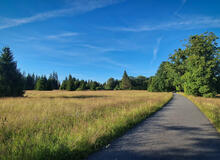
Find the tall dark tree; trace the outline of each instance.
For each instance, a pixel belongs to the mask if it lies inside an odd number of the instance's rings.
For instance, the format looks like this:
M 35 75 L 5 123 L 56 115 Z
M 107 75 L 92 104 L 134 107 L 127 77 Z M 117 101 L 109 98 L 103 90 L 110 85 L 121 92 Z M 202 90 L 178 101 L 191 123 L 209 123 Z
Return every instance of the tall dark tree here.
M 54 72 L 51 74 L 50 75 L 48 79 L 48 83 L 47 87 L 48 85 L 48 90 L 54 90 L 59 89 L 59 85 L 61 85 L 59 83 L 58 76 L 56 72 Z
M 73 78 L 70 74 L 67 82 L 66 90 L 71 91 L 75 90 L 75 78 Z
M 22 75 L 18 69 L 17 68 L 17 64 L 14 60 L 13 54 L 12 53 L 9 47 L 6 47 L 2 49 L 2 52 L 0 58 L 0 95 L 1 97 L 12 96 L 22 96 L 24 93 L 23 88 L 24 84 L 23 80 Z
M 121 87 L 121 89 L 128 90 L 132 89 L 132 86 L 131 81 L 128 76 L 126 71 L 125 70 L 122 78 Z
M 25 90 L 33 90 L 34 89 L 36 84 L 35 76 L 33 73 L 32 75 L 28 74 L 24 79 L 25 79 L 25 88 L 24 86 Z

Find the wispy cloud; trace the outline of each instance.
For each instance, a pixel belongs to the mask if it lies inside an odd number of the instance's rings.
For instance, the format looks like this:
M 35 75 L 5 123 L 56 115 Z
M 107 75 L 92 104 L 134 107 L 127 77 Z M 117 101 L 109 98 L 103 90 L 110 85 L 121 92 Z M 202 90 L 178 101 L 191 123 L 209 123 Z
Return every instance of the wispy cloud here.
M 153 52 L 153 58 L 151 62 L 152 63 L 154 63 L 152 62 L 156 60 L 159 49 L 162 38 L 163 37 L 159 37 L 157 40 L 156 46 L 154 47 Z
M 108 66 L 114 67 L 127 68 L 128 66 L 112 59 L 112 58 L 101 55 L 97 55 L 86 52 L 78 51 L 80 52 L 68 50 L 64 50 L 54 49 L 53 47 L 49 47 L 44 45 L 32 45 L 31 48 L 35 50 L 40 51 L 41 54 L 35 56 L 41 56 L 45 54 L 45 56 L 56 58 L 64 59 L 67 60 L 67 59 L 69 60 L 73 58 L 76 59 L 77 57 L 77 62 L 74 64 L 87 65 L 99 65 L 103 67 L 105 67 L 107 62 Z
M 81 1 L 77 0 L 71 3 L 71 7 L 69 8 L 62 9 L 46 12 L 37 14 L 29 17 L 17 18 L 17 19 L 1 17 L 0 22 L 0 29 L 4 29 L 17 26 L 24 24 L 31 23 L 31 22 L 40 21 L 52 18 L 64 16 L 68 15 L 72 15 L 73 16 L 79 14 L 85 13 L 96 9 L 101 8 L 117 3 L 122 2 L 122 0 L 79 0 Z
M 220 18 L 204 17 L 192 17 L 192 18 L 174 22 L 169 22 L 156 25 L 141 25 L 133 27 L 102 27 L 102 29 L 104 29 L 114 31 L 133 32 L 139 32 L 148 31 L 161 30 L 180 29 L 184 29 L 184 30 L 188 29 L 207 28 L 220 28 Z
M 127 68 L 127 65 L 123 64 L 119 62 L 117 62 L 109 58 L 103 57 L 102 57 L 98 59 L 99 61 L 109 63 L 109 64 L 123 68 Z
M 96 50 L 103 53 L 104 52 L 120 51 L 122 51 L 122 49 L 116 48 L 111 47 L 113 48 L 103 47 L 101 47 L 89 44 L 79 44 L 80 47 L 82 47 Z
M 180 18 L 184 18 L 180 15 L 179 14 L 179 13 L 182 9 L 187 1 L 188 0 L 181 0 L 182 2 L 180 6 L 179 5 L 179 9 L 178 7 L 177 9 L 174 13 L 174 15 Z
M 53 35 L 46 36 L 47 39 L 56 39 L 68 37 L 73 37 L 79 35 L 79 33 L 73 32 L 67 32 L 65 33 L 64 33 Z

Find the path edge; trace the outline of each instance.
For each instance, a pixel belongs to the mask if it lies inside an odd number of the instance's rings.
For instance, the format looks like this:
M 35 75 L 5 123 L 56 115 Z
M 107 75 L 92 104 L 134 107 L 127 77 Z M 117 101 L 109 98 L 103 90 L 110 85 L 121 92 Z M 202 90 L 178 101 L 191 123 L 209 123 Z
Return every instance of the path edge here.
M 220 136 L 220 129 L 217 128 L 213 122 L 205 113 L 201 108 L 200 105 L 191 100 L 190 97 L 185 94 L 181 92 L 180 93 L 176 93 L 183 96 L 186 98 L 196 106 L 196 107 L 202 114 L 207 120 L 208 118 L 208 120 L 211 124 L 213 128 L 217 131 L 217 134 L 218 132 Z

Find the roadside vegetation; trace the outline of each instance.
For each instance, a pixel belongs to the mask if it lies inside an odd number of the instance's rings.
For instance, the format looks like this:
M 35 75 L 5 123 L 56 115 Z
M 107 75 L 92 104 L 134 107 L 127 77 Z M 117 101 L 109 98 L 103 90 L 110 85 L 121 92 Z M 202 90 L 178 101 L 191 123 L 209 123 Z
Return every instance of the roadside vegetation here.
M 220 95 L 219 95 L 215 98 L 210 98 L 198 97 L 187 95 L 186 95 L 182 93 L 182 95 L 186 96 L 189 99 L 202 111 L 215 127 L 220 133 Z
M 144 91 L 77 91 L 73 92 L 65 91 L 27 91 L 24 97 L 16 98 L 0 98 L 0 159 L 3 160 L 40 160 L 45 159 L 49 160 L 64 159 L 83 159 L 90 153 L 97 150 L 106 145 L 113 139 L 124 133 L 125 131 L 155 112 L 171 99 L 173 93 L 152 93 Z

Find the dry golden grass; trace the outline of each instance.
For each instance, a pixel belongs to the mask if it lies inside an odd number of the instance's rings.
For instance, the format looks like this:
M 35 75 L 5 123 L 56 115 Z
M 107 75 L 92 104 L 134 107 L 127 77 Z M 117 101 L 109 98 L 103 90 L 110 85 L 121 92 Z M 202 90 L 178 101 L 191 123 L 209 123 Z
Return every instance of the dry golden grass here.
M 182 94 L 189 98 L 206 116 L 214 125 L 219 132 L 220 132 L 220 95 L 219 95 L 215 98 L 210 98 L 198 97 L 186 95 L 182 93 L 180 94 Z
M 111 140 L 119 135 L 157 110 L 172 98 L 172 93 L 151 93 L 144 91 L 77 91 L 73 92 L 65 91 L 27 91 L 24 98 L 0 98 L 0 159 L 82 159 L 92 152 L 107 144 Z

